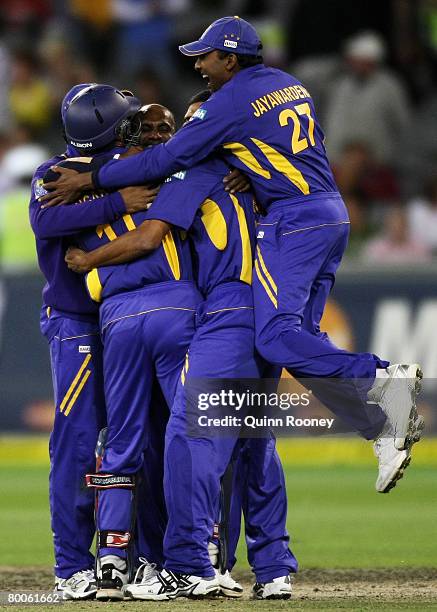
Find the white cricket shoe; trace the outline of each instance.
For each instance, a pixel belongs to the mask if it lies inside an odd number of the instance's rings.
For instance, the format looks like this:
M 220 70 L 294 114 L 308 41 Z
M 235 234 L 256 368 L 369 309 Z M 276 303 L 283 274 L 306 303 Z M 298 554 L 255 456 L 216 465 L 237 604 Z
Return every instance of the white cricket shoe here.
M 124 589 L 124 595 L 132 599 L 156 601 L 170 600 L 179 597 L 208 598 L 219 594 L 219 584 L 216 577 L 205 578 L 186 574 L 178 574 L 165 569 L 138 584 L 132 585 L 127 585 Z
M 379 472 L 375 487 L 378 492 L 383 493 L 388 493 L 397 483 L 402 477 L 411 460 L 411 447 L 407 450 L 398 450 L 395 446 L 395 442 L 393 437 L 386 437 L 382 436 L 374 442 L 374 451 L 379 463 Z M 420 440 L 421 434 L 424 427 L 424 422 L 423 417 L 419 416 L 415 419 L 413 428 L 411 432 L 411 445 Z
M 292 590 L 291 579 L 289 575 L 273 579 L 271 582 L 265 583 L 255 583 L 252 589 L 252 597 L 255 599 L 290 599 L 292 595 Z
M 94 571 L 90 569 L 77 572 L 67 579 L 55 577 L 55 586 L 54 593 L 62 593 L 62 595 L 64 600 L 79 600 L 93 598 L 97 590 L 97 586 Z
M 133 582 L 125 585 L 123 588 L 123 592 L 125 597 L 130 598 L 139 590 L 138 592 L 141 593 L 141 585 L 145 584 L 149 579 L 156 577 L 159 572 L 156 568 L 156 564 L 150 562 L 144 557 L 139 557 L 140 564 L 136 572 Z M 130 589 L 130 594 L 126 593 L 126 589 Z
M 139 557 L 139 562 L 140 564 L 136 572 L 133 583 L 137 584 L 143 581 L 145 581 L 152 577 L 156 576 L 159 572 L 156 568 L 156 563 L 152 563 L 148 561 L 145 557 Z
M 404 471 L 408 466 L 411 460 L 411 455 L 408 451 L 395 449 L 393 437 L 381 437 L 374 442 L 374 453 L 378 459 L 379 467 L 378 476 L 375 487 L 378 492 L 383 493 L 387 493 L 396 485 L 398 480 L 402 478 Z
M 220 590 L 220 594 L 229 597 L 234 598 L 238 598 L 242 597 L 243 593 L 243 587 L 233 578 L 231 574 L 228 569 L 223 575 L 219 570 L 215 569 L 215 573 L 219 584 Z
M 380 437 L 394 437 L 394 447 L 399 450 L 409 450 L 414 443 L 415 423 L 418 417 L 416 406 L 416 397 L 420 390 L 421 386 L 420 382 L 423 376 L 419 364 L 395 364 L 383 370 L 377 370 L 377 376 L 373 385 L 368 394 L 368 401 L 378 403 L 387 416 L 387 422 Z
M 105 555 L 97 560 L 97 588 L 96 599 L 103 601 L 118 601 L 124 599 L 123 588 L 128 582 L 128 571 L 126 559 L 120 557 L 115 555 Z

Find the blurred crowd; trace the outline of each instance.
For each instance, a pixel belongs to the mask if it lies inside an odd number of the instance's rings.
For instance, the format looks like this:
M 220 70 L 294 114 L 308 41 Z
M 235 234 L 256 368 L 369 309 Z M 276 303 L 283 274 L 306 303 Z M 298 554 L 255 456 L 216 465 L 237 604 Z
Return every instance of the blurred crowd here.
M 418 265 L 431 261 L 437 250 L 437 0 L 249 0 L 100 0 L 2 0 L 0 4 L 0 175 L 0 259 L 3 270 L 16 271 L 36 268 L 33 240 L 27 218 L 30 176 L 37 165 L 63 149 L 59 107 L 65 92 L 78 82 L 105 82 L 133 90 L 143 103 L 159 102 L 174 110 L 179 121 L 188 98 L 203 86 L 193 70 L 192 61 L 178 54 L 176 45 L 196 38 L 213 19 L 229 14 L 239 14 L 255 24 L 263 41 L 265 62 L 295 74 L 312 93 L 326 137 L 326 145 L 335 176 L 351 215 L 351 237 L 347 257 L 373 266 Z

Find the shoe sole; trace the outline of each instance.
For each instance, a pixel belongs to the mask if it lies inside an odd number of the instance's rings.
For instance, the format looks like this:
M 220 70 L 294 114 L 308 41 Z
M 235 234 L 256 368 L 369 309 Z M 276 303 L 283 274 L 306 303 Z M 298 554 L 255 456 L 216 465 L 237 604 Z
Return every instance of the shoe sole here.
M 417 410 L 412 424 L 410 428 L 409 427 L 409 432 L 405 440 L 405 446 L 403 450 L 411 451 L 412 446 L 416 443 L 420 441 L 423 431 L 425 427 L 425 423 L 424 419 L 422 415 L 418 415 Z
M 124 594 L 121 590 L 117 589 L 99 589 L 96 594 L 96 599 L 100 601 L 122 601 L 124 598 Z
M 62 599 L 65 601 L 69 601 L 86 600 L 94 598 L 96 595 L 96 591 L 91 591 L 93 592 L 83 594 L 78 596 L 76 596 L 69 594 L 64 593 Z
M 259 601 L 264 600 L 287 600 L 291 599 L 292 595 L 292 593 L 284 593 L 280 594 L 273 594 L 266 597 L 259 596 L 255 594 L 252 597 L 252 599 L 259 600 Z
M 224 587 L 220 587 L 220 589 L 219 594 L 226 597 L 235 598 L 241 598 L 243 595 L 243 591 L 234 591 L 230 589 L 228 589 Z
M 412 446 L 415 442 L 414 437 L 416 430 L 415 426 L 418 418 L 416 403 L 416 396 L 420 393 L 422 386 L 421 382 L 423 378 L 423 373 L 419 365 L 420 364 L 413 364 L 409 367 L 406 379 L 414 379 L 414 388 L 412 391 L 411 396 L 412 406 L 409 414 L 408 427 L 404 437 L 395 438 L 395 447 L 399 450 L 410 450 Z
M 200 600 L 213 599 L 217 598 L 220 594 L 220 590 L 218 588 L 216 591 L 212 591 L 206 594 L 198 595 L 200 594 L 191 594 L 184 596 L 186 597 L 195 600 Z
M 190 588 L 185 590 L 179 590 L 175 593 L 170 595 L 170 599 L 175 599 L 179 597 L 184 597 L 192 599 L 205 599 L 214 598 L 220 595 L 220 587 L 214 587 L 209 590 L 205 592 L 199 593 L 196 592 L 196 587 L 199 585 L 195 585 L 193 589 Z
M 404 472 L 409 465 L 411 461 L 411 455 L 407 455 L 406 457 L 397 470 L 390 481 L 382 491 L 378 491 L 381 493 L 389 493 L 397 484 L 399 480 L 403 478 Z
M 411 434 L 409 438 L 409 446 L 404 450 L 407 450 L 408 454 L 395 473 L 390 481 L 387 485 L 384 490 L 378 492 L 387 493 L 391 491 L 396 485 L 399 480 L 403 478 L 404 472 L 411 463 L 411 449 L 414 444 L 420 441 L 421 437 L 425 424 L 423 416 L 418 415 L 414 423 L 414 427 Z
M 151 601 L 169 601 L 170 597 L 166 594 L 165 593 L 158 595 L 152 595 L 144 596 L 140 594 L 133 594 L 129 591 L 125 591 L 124 593 L 124 597 L 130 600 Z
M 184 597 L 192 599 L 204 599 L 213 598 L 219 595 L 219 589 L 218 587 L 206 593 L 202 594 L 191 593 L 187 591 L 174 593 L 151 594 L 148 595 L 134 594 L 127 590 L 124 591 L 124 596 L 132 600 L 153 601 L 170 601 L 178 598 L 179 597 Z

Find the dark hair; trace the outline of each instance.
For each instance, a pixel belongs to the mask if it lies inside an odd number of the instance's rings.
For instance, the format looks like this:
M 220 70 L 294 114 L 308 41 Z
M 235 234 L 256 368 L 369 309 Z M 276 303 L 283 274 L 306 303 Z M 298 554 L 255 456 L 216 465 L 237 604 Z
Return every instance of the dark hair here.
M 241 70 L 242 69 L 250 67 L 261 64 L 264 62 L 262 55 L 247 55 L 237 54 L 233 53 L 236 55 L 238 64 Z M 232 52 L 228 52 L 219 50 L 218 53 L 220 59 L 224 59 Z M 262 46 L 261 44 L 260 49 L 261 51 Z
M 201 91 L 200 91 L 192 96 L 188 103 L 189 106 L 193 104 L 206 102 L 210 97 L 213 93 L 206 89 Z

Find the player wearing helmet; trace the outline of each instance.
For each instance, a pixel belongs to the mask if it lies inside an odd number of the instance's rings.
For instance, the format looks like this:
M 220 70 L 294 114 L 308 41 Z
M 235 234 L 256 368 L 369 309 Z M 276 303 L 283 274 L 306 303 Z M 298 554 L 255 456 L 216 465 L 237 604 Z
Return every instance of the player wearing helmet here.
M 43 178 L 52 165 L 76 158 L 81 152 L 72 142 L 80 146 L 82 133 L 75 123 L 80 115 L 91 127 L 95 126 L 106 131 L 103 140 L 96 133 L 86 150 L 96 154 L 99 159 L 109 158 L 115 153 L 125 150 L 116 146 L 116 139 L 121 129 L 128 129 L 126 121 L 140 106 L 136 99 L 128 99 L 115 88 L 93 84 L 83 84 L 74 87 L 66 94 L 61 107 L 61 116 L 68 143 L 64 154 L 53 157 L 36 169 L 31 185 L 30 218 L 35 237 L 39 264 L 46 280 L 41 315 L 41 329 L 49 344 L 55 400 L 56 404 L 53 429 L 50 440 L 50 509 L 54 543 L 56 587 L 68 599 L 81 599 L 93 597 L 96 591 L 93 568 L 95 560 L 89 551 L 94 535 L 94 498 L 92 492 L 83 489 L 83 475 L 94 468 L 94 453 L 98 432 L 105 422 L 105 410 L 101 358 L 102 349 L 99 334 L 97 306 L 89 297 L 80 278 L 69 271 L 64 262 L 64 257 L 73 235 L 84 228 L 113 221 L 126 213 L 147 207 L 147 200 L 157 192 L 141 188 L 108 194 L 93 201 L 85 201 L 77 206 L 45 208 L 39 200 L 46 192 L 43 186 Z M 113 104 L 110 108 L 100 103 L 102 92 L 111 97 Z
M 98 491 L 97 524 L 98 557 L 97 562 L 97 600 L 123 600 L 122 586 L 127 582 L 130 565 L 129 549 L 134 537 L 135 495 L 138 488 L 138 476 L 149 461 L 149 449 L 154 449 L 159 441 L 151 439 L 150 422 L 151 394 L 153 383 L 156 376 L 167 403 L 172 404 L 184 359 L 194 331 L 194 318 L 197 306 L 202 299 L 193 280 L 190 246 L 184 235 L 169 228 L 157 243 L 154 253 L 123 266 L 108 266 L 90 271 L 85 280 L 91 298 L 100 304 L 100 329 L 103 345 L 104 384 L 107 413 L 107 435 L 104 454 L 99 472 L 87 474 L 87 484 Z M 169 139 L 175 127 L 172 113 L 157 104 L 143 107 L 141 114 L 143 131 L 142 138 L 128 138 L 144 146 Z M 125 215 L 109 224 L 91 229 L 77 236 L 77 240 L 87 251 L 109 243 L 119 235 L 134 229 L 143 222 L 147 212 L 138 212 L 131 215 Z M 83 129 L 83 144 L 94 143 Z M 143 503 L 150 507 L 152 500 L 142 498 Z M 159 563 L 163 560 L 154 556 L 149 560 Z M 144 521 L 144 508 L 139 508 L 139 514 Z M 152 495 L 158 498 L 162 485 Z M 153 525 L 147 524 L 141 529 L 153 529 Z M 68 116 L 65 129 L 69 135 Z M 163 445 L 164 427 L 160 436 Z M 144 576 L 145 566 L 141 567 Z
M 320 329 L 320 321 L 348 240 L 350 222 L 347 211 L 334 179 L 325 150 L 323 132 L 317 119 L 311 95 L 296 78 L 282 71 L 264 66 L 261 54 L 262 45 L 254 26 L 239 17 L 224 17 L 211 24 L 197 41 L 179 47 L 182 53 L 196 58 L 195 69 L 206 79 L 213 94 L 187 125 L 168 143 L 146 151 L 116 166 L 112 161 L 95 173 L 72 179 L 63 176 L 55 197 L 67 201 L 79 189 L 101 187 L 107 188 L 153 180 L 190 167 L 219 149 L 232 164 L 249 174 L 257 200 L 267 213 L 257 235 L 257 253 L 253 288 L 254 294 L 257 348 L 267 361 L 286 368 L 293 376 L 301 377 L 319 399 L 366 439 L 373 440 L 380 468 L 375 489 L 384 494 L 395 486 L 410 463 L 413 444 L 420 439 L 423 421 L 415 406 L 422 373 L 418 364 L 393 364 L 369 353 L 352 353 L 336 347 Z
M 237 444 L 239 429 L 235 429 L 225 436 L 216 435 L 208 429 L 190 436 L 185 409 L 194 393 L 192 380 L 210 378 L 259 378 L 265 364 L 255 354 L 251 285 L 252 275 L 252 251 L 255 234 L 255 224 L 252 195 L 230 195 L 224 191 L 222 177 L 226 175 L 229 166 L 217 158 L 168 178 L 140 226 L 99 248 L 85 253 L 74 250 L 67 254 L 67 261 L 72 262 L 72 253 L 84 261 L 86 272 L 99 263 L 98 273 L 105 293 L 109 291 L 114 268 L 125 270 L 141 262 L 114 266 L 128 261 L 155 249 L 170 228 L 188 230 L 194 254 L 197 283 L 205 299 L 197 310 L 196 329 L 182 373 L 166 433 L 165 488 L 169 520 L 164 541 L 165 569 L 159 573 L 147 574 L 138 582 L 127 586 L 124 592 L 133 598 L 159 600 L 182 596 L 210 596 L 220 588 L 231 596 L 241 595 L 241 590 L 226 571 L 233 565 L 225 565 L 223 575 L 215 571 L 208 553 L 214 547 L 208 545 L 215 521 L 221 479 Z M 242 468 L 247 477 L 242 484 L 250 560 L 260 584 L 272 583 L 265 596 L 289 598 L 291 593 L 289 573 L 296 571 L 297 562 L 288 548 L 288 535 L 285 528 L 287 506 L 282 468 L 275 451 L 274 439 L 267 433 L 266 438 L 246 444 L 248 469 Z M 123 390 L 113 382 L 120 403 L 124 405 Z M 130 425 L 136 419 L 126 418 Z M 130 363 L 128 356 L 124 355 L 124 361 Z

